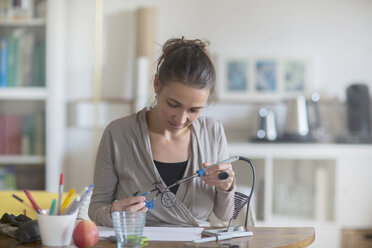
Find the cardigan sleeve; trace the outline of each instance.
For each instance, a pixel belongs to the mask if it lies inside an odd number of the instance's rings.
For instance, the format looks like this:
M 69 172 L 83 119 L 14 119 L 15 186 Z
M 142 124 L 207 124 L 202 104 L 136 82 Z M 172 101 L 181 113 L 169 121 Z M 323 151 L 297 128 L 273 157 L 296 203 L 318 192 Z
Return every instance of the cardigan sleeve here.
M 90 218 L 98 225 L 108 226 L 112 226 L 112 222 L 111 218 L 110 213 L 111 206 L 115 199 L 117 188 L 118 180 L 118 176 L 114 164 L 114 144 L 112 136 L 108 127 L 104 132 L 98 149 L 95 168 L 94 175 L 93 184 L 94 182 L 94 188 L 90 204 L 88 213 Z
M 216 188 L 216 198 L 214 208 L 214 213 L 220 220 L 225 221 L 229 220 L 232 216 L 234 208 L 234 194 L 236 190 L 235 179 L 233 180 L 233 186 L 230 190 L 226 191 Z M 225 159 L 229 157 L 227 146 L 227 142 L 224 130 L 220 121 L 217 129 L 218 133 L 217 135 L 218 151 L 218 160 L 220 161 Z

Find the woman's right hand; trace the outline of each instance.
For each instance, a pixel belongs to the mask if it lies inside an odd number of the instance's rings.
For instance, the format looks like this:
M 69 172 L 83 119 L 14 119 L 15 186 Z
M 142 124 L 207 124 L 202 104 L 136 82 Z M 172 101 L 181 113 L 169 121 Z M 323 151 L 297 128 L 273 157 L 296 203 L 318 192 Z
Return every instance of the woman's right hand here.
M 113 202 L 111 209 L 111 212 L 118 211 L 140 212 L 147 212 L 148 210 L 148 208 L 146 206 L 145 197 L 143 196 L 134 196 L 136 197 L 132 197 Z

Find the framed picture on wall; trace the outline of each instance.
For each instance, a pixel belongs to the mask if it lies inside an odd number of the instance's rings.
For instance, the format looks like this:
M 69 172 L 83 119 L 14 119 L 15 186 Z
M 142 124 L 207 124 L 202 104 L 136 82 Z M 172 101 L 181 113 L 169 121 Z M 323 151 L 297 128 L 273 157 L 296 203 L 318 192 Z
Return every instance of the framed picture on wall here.
M 277 101 L 284 98 L 306 93 L 309 89 L 309 58 L 297 57 L 251 56 L 246 57 L 232 58 L 231 57 L 223 58 L 218 60 L 217 73 L 218 96 L 220 100 L 239 101 L 250 102 L 248 101 L 261 102 Z
M 245 92 L 247 91 L 249 87 L 248 70 L 248 61 L 241 61 L 231 60 L 233 61 L 228 61 L 226 65 L 227 67 L 227 78 L 226 90 L 229 92 Z
M 257 92 L 267 93 L 272 92 L 277 92 L 279 88 L 278 85 L 278 63 L 276 59 L 256 59 L 254 65 L 255 90 Z
M 237 97 L 244 98 L 250 91 L 251 85 L 252 83 L 250 77 L 250 62 L 248 59 L 236 58 L 227 58 L 222 60 L 221 65 L 219 68 L 221 73 L 219 73 L 219 89 L 218 93 L 220 98 L 232 98 Z
M 281 59 L 282 79 L 282 84 L 283 92 L 306 92 L 309 79 L 309 63 L 307 59 L 296 58 L 292 59 Z

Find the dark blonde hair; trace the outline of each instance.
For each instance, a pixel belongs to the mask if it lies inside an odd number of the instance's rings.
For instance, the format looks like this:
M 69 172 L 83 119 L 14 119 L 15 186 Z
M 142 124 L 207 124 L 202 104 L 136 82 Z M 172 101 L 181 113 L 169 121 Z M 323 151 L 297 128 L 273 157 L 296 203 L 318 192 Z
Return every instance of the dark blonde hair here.
M 181 39 L 177 38 L 170 39 L 166 41 L 162 48 L 162 54 L 158 59 L 156 71 L 161 88 L 173 81 L 178 81 L 188 86 L 200 89 L 209 89 L 210 91 L 209 101 L 215 96 L 215 90 L 216 72 L 207 50 L 209 43 L 208 41 L 201 41 L 200 39 L 190 40 L 185 39 L 182 37 Z

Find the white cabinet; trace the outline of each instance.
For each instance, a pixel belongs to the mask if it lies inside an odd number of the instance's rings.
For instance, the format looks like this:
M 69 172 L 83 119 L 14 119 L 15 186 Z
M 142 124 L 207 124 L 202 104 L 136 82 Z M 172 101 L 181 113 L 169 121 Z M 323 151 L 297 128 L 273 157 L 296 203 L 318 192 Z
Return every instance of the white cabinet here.
M 13 187 L 20 189 L 46 189 L 50 191 L 57 191 L 59 174 L 61 167 L 63 148 L 64 114 L 63 70 L 64 66 L 61 54 L 64 50 L 64 44 L 60 36 L 63 31 L 63 1 L 39 1 L 28 1 L 28 3 L 36 3 L 34 11 L 38 11 L 39 15 L 45 12 L 45 16 L 30 15 L 11 18 L 4 16 L 0 17 L 0 36 L 7 48 L 2 47 L 0 54 L 2 60 L 0 73 L 1 79 L 0 86 L 0 186 L 5 190 L 4 179 L 12 174 L 13 185 L 10 185 L 9 190 Z M 7 1 L 11 4 L 18 4 L 13 1 Z
M 372 150 L 372 146 L 365 154 L 361 153 L 355 156 L 346 156 L 338 161 L 338 174 L 337 176 L 339 188 L 337 188 L 337 194 L 338 196 L 336 205 L 338 206 L 337 219 L 340 224 L 347 227 L 360 226 L 372 226 Z
M 351 227 L 372 226 L 372 185 L 371 181 L 372 169 L 372 145 L 316 144 L 295 144 L 229 143 L 230 154 L 245 156 L 251 159 L 256 167 L 257 183 L 253 201 L 258 225 L 263 226 L 312 226 L 316 227 L 317 237 L 313 247 L 340 247 L 340 235 L 342 227 Z M 233 168 L 237 175 L 237 181 L 238 187 L 250 185 L 250 170 L 234 163 Z

